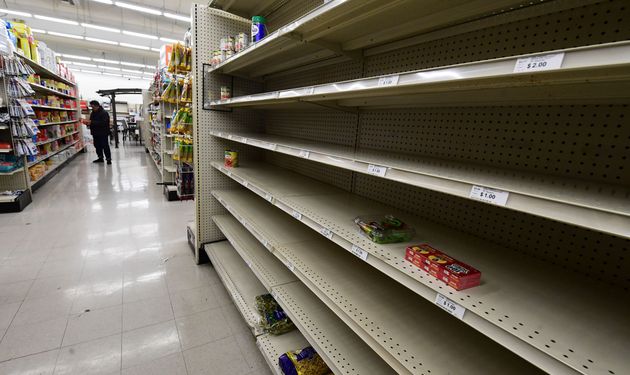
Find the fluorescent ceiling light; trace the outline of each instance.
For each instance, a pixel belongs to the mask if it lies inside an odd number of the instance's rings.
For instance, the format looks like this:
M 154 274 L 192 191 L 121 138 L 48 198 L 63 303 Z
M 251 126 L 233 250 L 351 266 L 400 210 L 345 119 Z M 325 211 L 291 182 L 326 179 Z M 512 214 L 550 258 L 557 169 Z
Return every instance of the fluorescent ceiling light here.
M 32 14 L 25 12 L 11 10 L 5 9 L 0 9 L 0 13 L 5 13 L 19 16 L 26 17 L 32 17 Z
M 74 55 L 68 54 L 60 54 L 62 57 L 76 59 L 78 60 L 91 61 L 92 59 L 88 57 Z
M 95 74 L 101 75 L 101 72 L 94 71 L 90 70 L 80 69 L 79 71 L 84 73 Z
M 121 71 L 121 69 L 116 67 L 111 67 L 99 65 L 98 68 L 107 70 L 120 71 Z
M 79 23 L 75 21 L 57 18 L 53 17 L 38 15 L 34 15 L 35 18 L 48 21 L 66 24 L 75 25 L 79 25 Z
M 123 75 L 123 77 L 127 78 L 136 79 L 142 79 L 142 77 L 136 76 L 127 75 Z
M 107 44 L 114 45 L 118 45 L 118 42 L 107 40 L 95 38 L 87 37 L 85 37 L 85 40 L 94 42 Z
M 132 44 L 120 42 L 119 45 L 125 47 L 138 49 L 145 50 L 149 50 L 150 48 L 146 46 L 144 46 Z
M 78 66 L 91 67 L 96 68 L 97 66 L 98 65 L 85 63 L 75 62 L 67 61 L 63 61 L 63 63 L 70 64 Z
M 111 76 L 122 77 L 122 75 L 120 74 L 116 74 L 104 72 L 101 74 Z
M 108 27 L 96 25 L 85 23 L 81 23 L 81 26 L 88 28 L 106 31 L 116 33 L 120 33 L 120 30 L 115 28 Z
M 37 29 L 31 28 L 31 31 L 35 33 L 46 34 L 46 31 L 41 29 Z
M 111 5 L 113 5 L 113 1 L 111 0 L 91 0 L 99 3 L 101 3 Z
M 156 40 L 159 39 L 157 36 L 146 34 L 123 30 L 122 33 L 126 35 L 133 36 L 150 39 Z
M 157 48 L 150 48 L 151 51 L 157 52 L 161 52 L 161 50 Z
M 116 1 L 115 4 L 116 6 L 142 12 L 157 15 L 162 15 L 162 12 L 158 10 L 144 7 L 127 3 L 118 1 Z
M 168 18 L 174 19 L 186 22 L 191 22 L 191 20 L 190 16 L 185 16 L 172 13 L 164 12 L 163 15 Z
M 153 72 L 145 72 L 147 71 L 143 72 L 143 74 L 147 75 L 151 75 L 152 76 L 156 74 Z
M 48 31 L 48 34 L 51 35 L 57 36 L 70 38 L 77 39 L 84 39 L 84 37 L 82 36 L 71 34 L 62 33 L 50 31 Z
M 129 69 L 122 69 L 123 72 L 137 73 L 140 74 L 142 73 L 142 71 Z
M 152 65 L 146 65 L 145 64 L 146 68 L 153 69 L 157 69 L 157 67 Z
M 142 67 L 141 68 L 145 67 L 145 65 L 141 64 L 125 62 L 120 62 L 120 64 L 128 66 L 138 67 Z
M 120 61 L 110 60 L 107 59 L 93 58 L 93 61 L 105 63 L 118 64 L 120 64 Z
M 160 37 L 160 40 L 168 43 L 175 43 L 179 42 L 178 40 L 162 37 Z

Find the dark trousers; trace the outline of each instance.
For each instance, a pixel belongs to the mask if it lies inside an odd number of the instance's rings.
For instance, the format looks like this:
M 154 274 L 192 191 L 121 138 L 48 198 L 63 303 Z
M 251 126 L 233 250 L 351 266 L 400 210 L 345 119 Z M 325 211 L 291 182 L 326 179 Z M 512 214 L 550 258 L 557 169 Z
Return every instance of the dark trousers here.
M 103 152 L 107 160 L 110 161 L 111 159 L 111 152 L 108 140 L 108 135 L 93 135 L 94 144 L 98 158 L 103 160 Z

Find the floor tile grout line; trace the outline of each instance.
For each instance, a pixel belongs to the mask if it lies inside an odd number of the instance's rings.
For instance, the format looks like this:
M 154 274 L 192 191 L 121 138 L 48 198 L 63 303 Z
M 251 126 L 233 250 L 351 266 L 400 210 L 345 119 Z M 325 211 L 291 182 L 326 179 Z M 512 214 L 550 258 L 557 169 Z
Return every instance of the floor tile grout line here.
M 20 300 L 20 305 L 16 311 L 13 315 L 10 322 L 5 331 L 0 339 L 0 343 L 3 343 L 2 342 L 13 325 L 13 322 L 15 318 L 19 312 L 22 307 L 22 306 L 26 300 L 26 298 L 30 292 L 31 288 L 32 288 L 34 283 L 35 283 L 35 279 L 33 279 L 32 281 L 31 279 L 31 284 L 28 289 L 28 290 L 24 296 L 24 297 L 21 302 Z
M 167 292 L 169 300 L 171 306 L 171 310 L 173 314 L 173 318 L 176 330 L 178 336 L 178 340 L 180 348 L 180 351 L 182 355 L 182 359 L 184 363 L 185 370 L 187 375 L 189 374 L 188 367 L 185 358 L 178 325 L 177 323 L 177 319 L 175 315 L 175 310 L 174 308 L 170 290 L 168 283 L 165 276 L 164 281 L 166 285 Z M 166 266 L 164 266 L 165 268 L 165 274 L 166 276 Z

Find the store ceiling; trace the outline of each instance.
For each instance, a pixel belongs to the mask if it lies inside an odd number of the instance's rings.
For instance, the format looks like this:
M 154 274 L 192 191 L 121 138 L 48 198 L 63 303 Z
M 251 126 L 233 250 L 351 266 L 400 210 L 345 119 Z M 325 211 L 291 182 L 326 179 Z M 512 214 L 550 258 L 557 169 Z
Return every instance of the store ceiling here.
M 24 12 L 31 16 L 9 14 L 0 10 L 0 17 L 11 19 L 23 19 L 31 28 L 37 30 L 34 34 L 37 39 L 41 40 L 58 53 L 156 66 L 159 56 L 158 50 L 161 46 L 174 40 L 182 40 L 190 24 L 182 20 L 165 17 L 165 13 L 170 16 L 189 17 L 192 0 L 131 0 L 123 2 L 104 0 L 2 0 L 0 4 L 0 9 Z M 135 9 L 129 9 L 126 5 L 145 7 L 159 14 L 151 14 Z M 51 17 L 75 23 L 69 24 L 44 18 Z M 89 27 L 89 25 L 111 28 L 116 30 L 106 30 Z M 139 36 L 133 33 L 145 34 L 153 38 Z M 134 46 L 143 46 L 149 50 L 133 48 Z M 122 42 L 131 46 L 120 45 Z M 74 60 L 63 57 L 69 61 Z

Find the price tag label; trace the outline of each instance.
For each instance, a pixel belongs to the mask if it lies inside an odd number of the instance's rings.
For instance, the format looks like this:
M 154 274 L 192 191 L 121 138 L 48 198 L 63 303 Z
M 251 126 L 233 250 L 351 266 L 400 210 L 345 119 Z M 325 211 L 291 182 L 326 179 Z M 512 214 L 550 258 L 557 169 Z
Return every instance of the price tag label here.
M 263 243 L 264 247 L 271 251 L 272 249 L 272 247 L 270 243 L 266 240 L 264 240 Z
M 252 263 L 248 261 L 246 262 L 249 268 L 251 269 L 252 267 Z
M 248 140 L 247 138 L 243 137 L 241 139 L 241 143 L 247 144 Z
M 278 92 L 275 92 L 274 97 L 276 99 L 278 99 L 280 96 L 280 91 L 276 91 Z
M 232 134 L 228 134 L 227 138 L 228 136 L 228 139 L 232 140 L 233 139 L 233 135 Z
M 305 89 L 305 95 L 312 95 L 314 92 L 315 88 L 313 87 L 309 87 Z
M 293 211 L 292 214 L 293 217 L 298 220 L 302 220 L 302 215 L 301 213 L 297 211 Z
M 391 75 L 393 76 L 380 77 L 378 81 L 378 87 L 394 86 L 398 84 L 399 79 L 399 75 Z
M 228 170 L 225 170 L 225 173 L 229 176 L 231 177 L 232 176 L 232 172 Z
M 249 188 L 249 183 L 248 181 L 244 181 L 243 184 L 243 185 L 245 188 Z
M 368 252 L 364 250 L 358 246 L 357 245 L 353 245 L 351 251 L 352 254 L 365 261 L 367 260 L 368 256 Z
M 284 263 L 287 267 L 288 268 L 293 272 L 294 271 L 294 267 L 292 263 L 287 260 L 287 261 L 284 262 Z
M 484 202 L 502 206 L 505 206 L 509 196 L 509 192 L 486 188 L 487 187 L 477 186 L 473 185 L 469 197 L 472 199 L 479 200 Z
M 223 137 L 223 133 L 221 132 L 219 132 L 215 134 L 219 137 Z
M 266 145 L 265 143 L 265 148 L 269 150 L 275 151 L 277 147 L 277 144 L 273 143 L 267 143 Z
M 381 177 L 385 177 L 387 171 L 387 167 L 369 164 L 367 169 L 367 173 L 373 175 L 379 176 Z
M 273 199 L 274 199 L 272 195 L 270 193 L 266 193 L 265 198 L 268 201 L 272 203 L 273 203 Z
M 518 59 L 515 65 L 513 73 L 525 72 L 529 72 L 559 69 L 563 63 L 564 53 L 557 53 L 555 54 L 551 54 L 521 58 Z
M 306 158 L 308 159 L 310 155 L 310 152 L 305 150 L 300 150 L 299 153 L 299 157 Z
M 458 304 L 452 301 L 438 292 L 435 300 L 435 304 L 450 314 L 456 317 L 462 321 L 466 309 Z
M 332 240 L 332 239 L 334 235 L 332 231 L 327 228 L 323 227 L 320 230 L 320 234 L 322 234 L 322 235 L 330 240 Z

